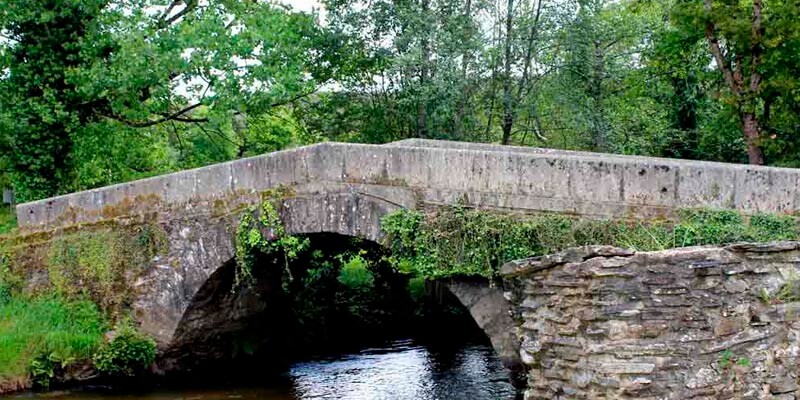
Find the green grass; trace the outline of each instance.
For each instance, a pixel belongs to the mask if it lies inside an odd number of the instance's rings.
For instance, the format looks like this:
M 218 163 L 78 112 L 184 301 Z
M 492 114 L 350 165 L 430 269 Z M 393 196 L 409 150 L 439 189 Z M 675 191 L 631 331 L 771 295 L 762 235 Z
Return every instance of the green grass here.
M 89 360 L 101 344 L 107 326 L 99 310 L 93 303 L 86 301 L 67 301 L 54 297 L 27 298 L 20 296 L 12 296 L 0 305 L 0 382 L 27 379 L 31 374 L 35 359 L 43 357 L 51 361 L 67 364 L 79 360 Z
M 4 205 L 0 205 L 0 235 L 10 232 L 17 228 L 16 216 L 12 209 Z

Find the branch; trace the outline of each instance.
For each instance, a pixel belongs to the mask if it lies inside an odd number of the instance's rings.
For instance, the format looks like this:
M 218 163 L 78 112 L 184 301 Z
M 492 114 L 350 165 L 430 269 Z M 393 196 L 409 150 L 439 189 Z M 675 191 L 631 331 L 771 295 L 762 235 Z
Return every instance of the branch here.
M 0 33 L 0 38 L 10 41 L 11 41 L 19 43 L 20 41 L 19 39 L 8 36 L 4 34 Z
M 708 21 L 706 22 L 705 35 L 711 52 L 719 68 L 732 91 L 738 96 L 741 92 L 740 87 L 735 80 L 732 72 L 730 63 L 724 55 L 720 47 L 718 37 L 717 39 L 715 25 L 711 17 L 711 0 L 704 0 L 705 7 L 708 14 Z
M 320 87 L 317 87 L 312 90 L 308 92 L 304 93 L 302 93 L 291 98 L 270 104 L 271 109 L 272 108 L 277 107 L 292 103 L 305 97 L 312 95 L 318 91 Z
M 752 58 L 751 63 L 751 73 L 749 85 L 751 93 L 757 93 L 760 89 L 761 75 L 758 71 L 762 60 L 762 48 L 761 44 L 763 37 L 764 29 L 762 25 L 762 13 L 763 5 L 762 0 L 753 0 L 753 17 L 751 37 L 751 54 Z
M 182 3 L 182 0 L 174 0 L 168 7 L 159 19 L 159 23 L 163 23 L 167 18 L 172 11 L 178 4 Z
M 183 9 L 171 17 L 167 18 L 170 12 L 179 4 L 185 1 L 179 0 L 175 0 L 168 8 L 168 9 L 161 18 L 156 25 L 157 29 L 161 29 L 165 28 L 179 20 L 187 14 L 192 11 L 196 8 L 198 4 L 198 0 L 189 0 L 185 2 L 185 6 Z
M 216 147 L 219 152 L 224 154 L 224 151 L 221 146 L 214 141 L 213 138 L 209 132 L 200 124 L 196 123 L 195 125 L 204 133 L 205 133 L 211 143 Z M 224 137 L 221 133 L 215 132 L 216 133 L 221 137 L 230 141 L 230 140 Z M 235 145 L 239 148 L 239 145 L 231 141 Z
M 209 122 L 209 118 L 206 117 L 202 118 L 177 117 L 174 117 L 170 120 L 175 121 L 189 123 L 200 123 Z
M 118 115 L 113 114 L 111 115 L 106 115 L 106 117 L 122 122 L 129 126 L 137 128 L 149 127 L 173 120 L 183 122 L 196 122 L 192 119 L 188 118 L 182 118 L 181 116 L 203 105 L 201 103 L 197 103 L 187 107 L 172 114 L 168 114 L 159 119 L 155 120 L 139 122 L 140 121 L 130 121 Z
M 232 144 L 238 148 L 242 148 L 244 144 L 240 144 L 234 141 L 226 136 L 221 132 L 219 130 L 213 129 L 215 130 L 211 130 L 211 131 L 224 140 Z M 211 139 L 211 135 L 207 129 L 200 124 L 199 123 L 195 123 L 196 126 Z

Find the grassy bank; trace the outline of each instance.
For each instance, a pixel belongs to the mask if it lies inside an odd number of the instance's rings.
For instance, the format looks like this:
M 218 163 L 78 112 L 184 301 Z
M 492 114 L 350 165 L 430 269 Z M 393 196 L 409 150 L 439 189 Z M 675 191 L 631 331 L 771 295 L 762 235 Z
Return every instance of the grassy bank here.
M 156 346 L 154 341 L 138 332 L 129 322 L 123 321 L 114 326 L 112 340 L 104 340 L 112 326 L 98 307 L 89 300 L 67 300 L 62 297 L 52 296 L 31 297 L 6 294 L 0 301 L 0 393 L 35 387 L 48 387 L 53 382 L 65 382 L 81 378 L 68 373 L 69 366 L 91 367 L 95 375 L 107 377 L 121 377 L 137 375 L 146 371 L 155 358 Z
M 783 215 L 761 214 L 745 217 L 733 211 L 721 210 L 682 210 L 677 221 L 636 222 L 607 220 L 586 220 L 554 215 L 524 216 L 481 210 L 450 208 L 427 214 L 403 209 L 384 218 L 382 226 L 387 235 L 387 243 L 392 253 L 391 260 L 398 269 L 429 279 L 453 276 L 475 276 L 494 277 L 503 263 L 516 259 L 557 252 L 574 246 L 606 244 L 641 251 L 650 251 L 697 245 L 719 245 L 737 242 L 759 242 L 796 239 L 800 237 L 797 218 Z
M 46 297 L 28 298 L 21 296 L 8 296 L 0 305 L 0 388 L 5 381 L 7 386 L 20 385 L 30 385 L 34 380 L 51 378 L 56 364 L 66 366 L 75 362 L 90 361 L 102 344 L 108 325 L 97 307 L 89 301 L 69 301 L 56 297 Z

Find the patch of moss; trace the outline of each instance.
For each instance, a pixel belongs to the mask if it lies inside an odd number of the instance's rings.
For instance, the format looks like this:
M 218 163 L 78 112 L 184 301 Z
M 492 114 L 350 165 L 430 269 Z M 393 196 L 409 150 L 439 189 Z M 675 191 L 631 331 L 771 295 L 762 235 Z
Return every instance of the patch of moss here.
M 119 315 L 128 305 L 132 296 L 130 285 L 126 276 L 134 275 L 146 267 L 149 262 L 166 248 L 166 234 L 160 227 L 153 225 L 139 225 L 126 228 L 119 227 L 90 231 L 81 231 L 57 237 L 50 243 L 46 264 L 50 283 L 56 292 L 68 298 L 86 296 L 103 310 L 111 315 Z

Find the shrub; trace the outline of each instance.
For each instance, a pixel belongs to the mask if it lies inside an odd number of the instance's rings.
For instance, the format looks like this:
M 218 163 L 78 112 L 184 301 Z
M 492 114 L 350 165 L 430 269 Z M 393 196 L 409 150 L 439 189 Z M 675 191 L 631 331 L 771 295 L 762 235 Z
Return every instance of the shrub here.
M 17 226 L 16 216 L 12 209 L 9 208 L 4 205 L 0 205 L 0 235 L 12 232 Z
M 132 376 L 147 369 L 155 361 L 156 351 L 156 343 L 150 338 L 140 333 L 128 322 L 117 326 L 116 333 L 113 339 L 101 347 L 99 351 L 94 355 L 93 360 L 95 367 L 99 372 L 112 376 Z
M 339 260 L 341 263 L 341 268 L 339 274 L 338 281 L 349 288 L 354 289 L 368 289 L 373 287 L 375 278 L 369 268 L 369 264 L 362 254 L 356 254 L 346 258 L 340 255 Z
M 502 264 L 511 260 L 556 252 L 571 247 L 586 245 L 612 245 L 640 251 L 650 251 L 695 245 L 724 244 L 742 241 L 765 241 L 795 239 L 799 237 L 796 217 L 767 214 L 758 214 L 746 219 L 734 211 L 722 210 L 680 210 L 678 222 L 663 221 L 639 222 L 604 220 L 583 220 L 560 215 L 525 216 L 482 210 L 468 210 L 458 206 L 428 214 L 412 210 L 401 210 L 384 217 L 382 227 L 387 234 L 387 244 L 392 253 L 390 260 L 400 271 L 431 279 L 453 276 L 473 276 L 494 277 Z

